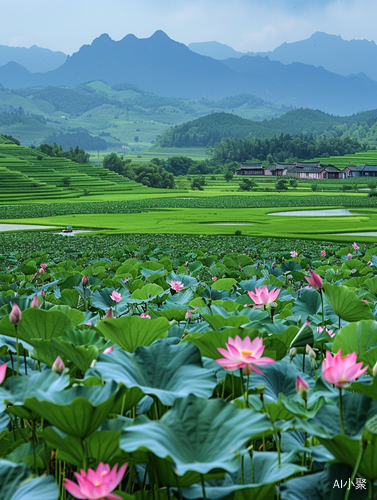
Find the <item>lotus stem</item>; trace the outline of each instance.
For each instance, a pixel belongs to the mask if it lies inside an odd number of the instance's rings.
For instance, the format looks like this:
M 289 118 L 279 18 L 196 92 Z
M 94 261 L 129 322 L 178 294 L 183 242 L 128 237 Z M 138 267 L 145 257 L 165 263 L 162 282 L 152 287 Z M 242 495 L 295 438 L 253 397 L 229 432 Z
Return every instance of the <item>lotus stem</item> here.
M 244 455 L 242 455 L 241 458 L 241 483 L 242 485 L 245 484 L 244 481 Z
M 340 423 L 342 434 L 345 434 L 343 419 L 342 408 L 342 389 L 340 386 L 339 391 L 339 409 Z
M 326 326 L 325 325 L 324 312 L 324 299 L 322 289 L 319 290 L 319 291 L 321 299 L 322 309 L 322 327 Z
M 18 334 L 17 325 L 14 325 L 15 329 L 16 337 L 16 345 L 17 361 L 16 366 L 17 366 L 16 370 L 17 377 L 19 374 L 19 347 Z
M 351 488 L 352 487 L 350 487 L 354 480 L 356 476 L 359 467 L 362 460 L 363 455 L 365 451 L 367 444 L 365 441 L 361 440 L 360 442 L 360 446 L 358 455 L 350 480 L 349 487 L 346 491 L 345 495 L 344 500 L 348 500 L 350 494 Z
M 200 474 L 202 487 L 202 493 L 203 497 L 202 495 L 203 500 L 206 500 L 207 497 L 206 496 L 205 487 L 204 478 L 203 474 Z

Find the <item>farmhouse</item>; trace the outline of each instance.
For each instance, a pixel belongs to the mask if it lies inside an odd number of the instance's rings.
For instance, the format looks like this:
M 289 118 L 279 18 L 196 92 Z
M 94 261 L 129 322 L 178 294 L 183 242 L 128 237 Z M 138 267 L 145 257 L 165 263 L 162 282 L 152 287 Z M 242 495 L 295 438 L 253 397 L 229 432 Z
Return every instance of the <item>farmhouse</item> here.
M 375 165 L 365 165 L 360 169 L 361 175 L 361 176 L 366 177 L 377 177 L 377 166 Z
M 265 171 L 261 163 L 250 164 L 246 163 L 242 163 L 239 169 L 235 171 L 235 175 L 243 175 L 252 176 L 265 175 L 264 171 Z

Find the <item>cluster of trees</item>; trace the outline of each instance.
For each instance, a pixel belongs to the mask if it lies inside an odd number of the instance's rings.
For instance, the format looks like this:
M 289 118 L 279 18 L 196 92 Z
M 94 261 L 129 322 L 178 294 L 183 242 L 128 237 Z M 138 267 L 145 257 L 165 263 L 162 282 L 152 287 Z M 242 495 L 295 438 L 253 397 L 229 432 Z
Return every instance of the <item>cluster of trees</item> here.
M 103 167 L 115 172 L 129 179 L 143 184 L 148 187 L 173 189 L 175 186 L 174 177 L 173 173 L 167 171 L 160 165 L 153 162 L 153 160 L 147 165 L 133 164 L 130 159 L 124 159 L 115 153 L 110 154 L 105 156 L 103 160 Z
M 19 140 L 15 138 L 11 135 L 1 134 L 1 137 L 5 138 L 8 141 L 17 145 L 19 145 L 21 144 Z
M 78 163 L 82 164 L 89 163 L 90 154 L 87 153 L 82 149 L 77 146 L 75 147 L 70 147 L 68 151 L 63 150 L 62 146 L 56 143 L 52 145 L 44 143 L 35 148 L 36 151 L 40 151 L 46 155 L 50 157 L 64 157 Z
M 347 137 L 343 138 L 333 137 L 320 137 L 316 139 L 305 137 L 295 137 L 288 134 L 279 134 L 266 139 L 252 138 L 248 138 L 242 139 L 232 138 L 215 145 L 212 152 L 212 159 L 216 162 L 225 163 L 230 161 L 245 162 L 266 161 L 270 163 L 283 162 L 292 162 L 300 160 L 307 160 L 317 157 L 324 157 L 344 155 L 367 150 L 367 146 L 354 139 Z

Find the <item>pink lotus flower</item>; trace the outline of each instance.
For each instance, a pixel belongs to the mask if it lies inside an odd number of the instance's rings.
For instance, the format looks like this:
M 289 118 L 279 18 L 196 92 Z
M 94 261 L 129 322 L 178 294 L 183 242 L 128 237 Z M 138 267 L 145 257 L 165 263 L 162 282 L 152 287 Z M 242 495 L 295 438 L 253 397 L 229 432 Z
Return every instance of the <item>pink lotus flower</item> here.
M 90 326 L 92 326 L 92 322 L 86 322 L 85 325 Z
M 246 337 L 242 340 L 238 335 L 234 339 L 230 336 L 226 345 L 227 349 L 217 348 L 217 350 L 226 358 L 217 359 L 216 362 L 217 362 L 226 369 L 232 371 L 243 367 L 245 374 L 250 374 L 254 371 L 263 375 L 263 373 L 256 365 L 260 365 L 268 364 L 276 362 L 272 358 L 266 357 L 261 357 L 265 348 L 263 344 L 263 338 L 256 337 L 253 341 L 248 337 Z
M 7 367 L 7 363 L 6 363 L 0 366 L 0 384 L 4 381 L 6 373 Z
M 302 396 L 302 398 L 306 400 L 307 398 L 307 393 L 309 390 L 309 386 L 305 380 L 304 380 L 299 376 L 297 376 L 296 383 L 296 392 Z
M 349 253 L 347 255 L 348 260 L 352 259 L 352 255 L 353 254 Z
M 351 381 L 357 379 L 367 371 L 368 367 L 361 369 L 363 362 L 356 363 L 357 357 L 356 351 L 343 357 L 340 349 L 333 358 L 329 351 L 326 351 L 326 357 L 322 364 L 322 375 L 325 380 L 339 388 Z
M 125 283 L 129 282 L 129 279 L 128 278 L 124 278 L 123 282 L 124 280 L 124 284 Z
M 54 362 L 52 366 L 52 371 L 59 374 L 63 373 L 65 367 L 64 363 L 60 357 L 59 355 Z
M 268 292 L 268 288 L 266 284 L 263 288 L 255 288 L 255 292 L 247 291 L 248 294 L 255 304 L 254 308 L 255 307 L 260 307 L 275 301 L 279 294 L 281 289 L 280 288 L 276 288 Z
M 107 311 L 107 312 L 105 316 L 105 319 L 108 319 L 113 317 L 113 312 L 111 308 Z
M 122 500 L 120 496 L 111 493 L 121 481 L 125 473 L 128 463 L 127 463 L 120 467 L 119 471 L 117 472 L 117 464 L 110 470 L 109 465 L 101 462 L 98 466 L 96 470 L 89 468 L 87 473 L 81 468 L 80 473 L 74 472 L 75 476 L 78 482 L 78 484 L 69 479 L 65 479 L 64 486 L 70 494 L 79 499 L 96 500 Z
M 292 258 L 294 258 L 298 256 L 298 253 L 295 251 L 291 251 L 290 254 Z
M 43 269 L 46 269 L 47 268 L 47 264 L 43 263 L 41 265 L 40 263 L 40 267 Z
M 310 323 L 307 319 L 305 322 L 305 324 L 308 326 L 310 326 L 311 322 Z
M 212 278 L 212 279 L 214 282 L 217 281 L 217 277 L 215 276 L 213 277 Z
M 103 352 L 103 354 L 107 354 L 112 352 L 114 348 L 113 346 L 106 348 Z
M 325 329 L 321 326 L 317 326 L 317 332 L 320 333 Z
M 17 304 L 13 304 L 12 310 L 9 316 L 9 319 L 12 324 L 16 326 L 21 322 L 22 318 L 21 310 Z
M 186 320 L 189 320 L 190 319 L 192 315 L 191 310 L 188 309 L 186 312 L 185 317 Z
M 39 274 L 43 274 L 45 272 L 43 268 L 40 268 L 39 270 Z
M 115 291 L 114 290 L 110 296 L 111 299 L 117 303 L 119 303 L 122 298 L 122 295 L 119 293 Z
M 305 276 L 305 278 L 306 280 L 313 289 L 322 289 L 323 285 L 323 283 L 321 277 L 317 274 L 311 270 L 309 268 L 309 271 L 310 277 Z
M 151 319 L 151 316 L 145 313 L 142 313 L 140 316 L 140 318 L 146 318 Z
M 31 302 L 30 306 L 33 308 L 39 308 L 39 304 L 38 297 L 39 296 L 35 295 Z
M 184 287 L 183 283 L 179 281 L 173 281 L 173 279 L 170 283 L 170 287 L 177 292 L 181 291 Z
M 359 247 L 355 241 L 352 246 L 354 250 L 358 250 L 359 248 Z
M 332 338 L 335 336 L 335 332 L 334 334 L 332 329 L 330 329 L 326 328 L 326 331 L 331 338 Z
M 325 250 L 321 250 L 321 255 L 324 257 L 326 257 L 326 251 Z

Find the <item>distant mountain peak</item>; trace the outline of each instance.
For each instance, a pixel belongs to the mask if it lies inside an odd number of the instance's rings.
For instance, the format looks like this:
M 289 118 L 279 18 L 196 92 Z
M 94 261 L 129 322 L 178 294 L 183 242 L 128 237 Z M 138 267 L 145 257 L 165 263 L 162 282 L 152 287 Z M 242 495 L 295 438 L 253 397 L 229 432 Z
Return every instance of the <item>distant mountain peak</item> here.
M 103 44 L 106 43 L 113 42 L 113 41 L 110 36 L 106 33 L 105 33 L 103 34 L 102 34 L 98 37 L 94 39 L 91 45 Z

